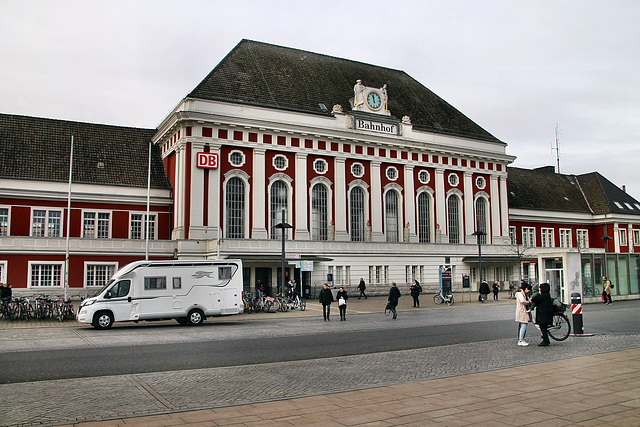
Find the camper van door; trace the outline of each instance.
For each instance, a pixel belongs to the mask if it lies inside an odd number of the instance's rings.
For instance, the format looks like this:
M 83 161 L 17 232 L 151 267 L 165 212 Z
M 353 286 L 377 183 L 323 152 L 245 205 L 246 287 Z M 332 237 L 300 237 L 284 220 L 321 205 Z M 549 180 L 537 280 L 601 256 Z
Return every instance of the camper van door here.
M 124 321 L 129 320 L 132 312 L 131 291 L 132 293 L 131 279 L 122 279 L 114 284 L 107 292 L 105 296 L 107 307 L 113 312 L 115 321 Z

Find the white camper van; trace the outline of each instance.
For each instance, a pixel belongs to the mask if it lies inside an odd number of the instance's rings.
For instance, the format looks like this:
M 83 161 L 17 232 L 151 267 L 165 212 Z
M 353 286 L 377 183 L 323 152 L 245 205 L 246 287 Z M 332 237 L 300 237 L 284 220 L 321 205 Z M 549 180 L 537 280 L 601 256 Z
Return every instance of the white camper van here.
M 91 324 L 98 329 L 109 329 L 114 322 L 129 321 L 176 319 L 180 324 L 201 325 L 207 316 L 237 314 L 243 312 L 242 293 L 242 260 L 169 260 L 167 261 L 139 261 L 128 264 L 116 272 L 106 286 L 94 297 L 85 299 L 79 309 L 78 322 Z

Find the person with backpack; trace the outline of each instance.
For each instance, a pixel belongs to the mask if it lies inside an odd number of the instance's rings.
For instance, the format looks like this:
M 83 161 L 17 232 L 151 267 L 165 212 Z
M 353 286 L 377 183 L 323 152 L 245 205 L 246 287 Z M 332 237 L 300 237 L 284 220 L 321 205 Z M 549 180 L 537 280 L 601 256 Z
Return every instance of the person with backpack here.
M 550 294 L 550 285 L 547 283 L 542 283 L 539 287 L 540 293 L 532 298 L 531 301 L 535 304 L 536 310 L 536 319 L 535 323 L 539 326 L 542 334 L 542 341 L 538 346 L 548 346 L 550 343 L 548 333 L 548 328 L 553 322 L 554 309 L 553 300 Z
M 608 279 L 607 276 L 603 276 L 603 297 L 604 303 L 605 305 L 609 304 L 613 304 L 612 303 L 611 293 L 614 286 Z

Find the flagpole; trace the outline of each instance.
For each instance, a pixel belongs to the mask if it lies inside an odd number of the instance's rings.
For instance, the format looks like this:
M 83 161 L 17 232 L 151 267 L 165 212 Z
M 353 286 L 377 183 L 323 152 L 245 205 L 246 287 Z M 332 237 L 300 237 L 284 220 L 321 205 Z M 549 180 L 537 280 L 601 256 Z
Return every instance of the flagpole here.
M 149 260 L 149 241 L 150 205 L 150 192 L 151 170 L 151 157 L 152 143 L 150 140 L 149 145 L 148 168 L 147 193 L 146 216 L 146 243 L 145 256 L 145 260 Z
M 65 266 L 64 295 L 64 299 L 66 300 L 68 296 L 69 280 L 69 263 L 70 241 L 70 228 L 71 206 L 71 196 L 72 176 L 73 154 L 74 142 L 74 138 L 72 134 L 71 139 L 70 159 L 69 168 L 68 196 L 67 213 L 67 224 L 66 243 Z

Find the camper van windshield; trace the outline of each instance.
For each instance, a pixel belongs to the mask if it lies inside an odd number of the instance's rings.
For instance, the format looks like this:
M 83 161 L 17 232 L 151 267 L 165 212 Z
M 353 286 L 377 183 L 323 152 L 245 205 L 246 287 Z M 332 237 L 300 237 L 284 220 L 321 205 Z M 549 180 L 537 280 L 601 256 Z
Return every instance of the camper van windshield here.
M 100 295 L 100 294 L 114 283 L 114 280 L 112 279 L 110 280 L 109 280 L 107 284 L 102 287 L 94 296 Z

